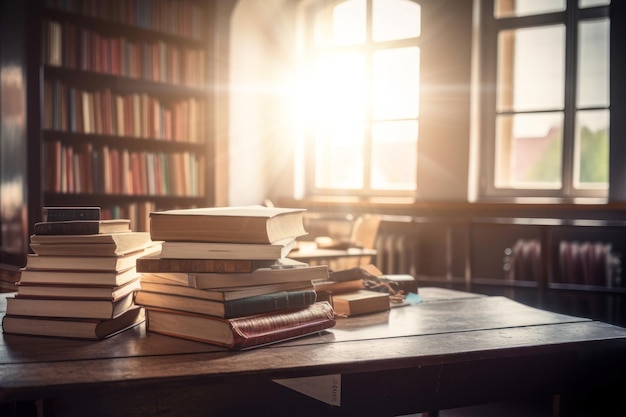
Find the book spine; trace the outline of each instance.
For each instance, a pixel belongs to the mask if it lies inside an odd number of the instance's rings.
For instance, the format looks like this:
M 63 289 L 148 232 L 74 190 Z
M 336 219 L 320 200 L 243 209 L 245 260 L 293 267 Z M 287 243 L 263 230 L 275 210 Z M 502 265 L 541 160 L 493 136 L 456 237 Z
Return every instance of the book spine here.
M 78 220 L 100 220 L 101 216 L 101 211 L 100 207 L 47 207 L 43 207 L 43 220 L 46 222 L 54 222 Z
M 314 290 L 303 290 L 301 291 L 294 291 L 273 293 L 250 297 L 238 300 L 229 301 L 224 303 L 224 318 L 232 318 L 243 317 L 258 314 L 302 308 L 312 305 L 316 300 L 316 294 Z
M 194 259 L 161 259 L 139 258 L 136 263 L 137 271 L 149 273 L 152 272 L 170 272 L 193 273 L 250 273 L 259 268 L 266 267 L 270 267 L 275 261 L 270 261 L 232 260 Z
M 61 221 L 59 222 L 39 222 L 34 225 L 34 234 L 43 235 L 77 235 L 98 234 L 100 229 L 98 221 L 90 222 L 75 222 Z
M 234 342 L 230 349 L 241 349 L 258 346 L 290 339 L 334 327 L 336 322 L 333 309 L 328 302 L 320 302 L 303 309 L 275 314 L 241 318 L 229 320 L 234 338 Z

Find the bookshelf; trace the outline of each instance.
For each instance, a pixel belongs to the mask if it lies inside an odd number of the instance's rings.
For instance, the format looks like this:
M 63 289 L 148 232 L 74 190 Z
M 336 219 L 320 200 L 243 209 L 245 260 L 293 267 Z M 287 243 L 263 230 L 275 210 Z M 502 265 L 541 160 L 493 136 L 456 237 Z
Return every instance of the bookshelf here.
M 2 226 L 13 230 L 10 234 L 2 232 L 0 261 L 10 264 L 20 264 L 28 250 L 28 237 L 32 232 L 32 225 L 41 218 L 41 207 L 48 205 L 96 205 L 102 207 L 104 218 L 131 218 L 133 230 L 147 230 L 148 212 L 155 210 L 213 205 L 215 199 L 213 162 L 215 141 L 212 137 L 216 96 L 212 87 L 215 80 L 217 30 L 212 27 L 220 20 L 217 13 L 228 13 L 211 2 L 192 0 L 113 0 L 104 2 L 95 0 L 37 0 L 24 5 L 3 5 L 22 33 L 24 38 L 2 36 L 0 44 L 7 52 L 15 51 L 25 78 L 25 117 L 27 128 L 23 140 L 24 164 L 9 175 L 3 174 L 2 183 L 14 174 L 24 179 L 24 211 L 10 221 L 3 217 Z
M 207 37 L 205 20 L 209 14 L 204 3 L 187 0 L 162 0 L 147 2 L 120 0 L 109 2 L 82 1 L 64 2 L 44 0 L 41 13 L 42 101 L 41 105 L 43 165 L 45 169 L 43 188 L 44 205 L 50 205 L 100 201 L 106 217 L 130 217 L 135 230 L 147 230 L 147 213 L 158 208 L 206 205 L 210 191 L 205 170 L 210 154 L 207 119 L 209 102 Z

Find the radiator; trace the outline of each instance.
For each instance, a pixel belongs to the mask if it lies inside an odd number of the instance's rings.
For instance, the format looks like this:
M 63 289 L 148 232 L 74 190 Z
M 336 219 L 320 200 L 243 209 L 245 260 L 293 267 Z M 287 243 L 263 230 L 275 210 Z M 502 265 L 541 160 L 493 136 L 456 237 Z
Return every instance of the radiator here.
M 409 222 L 389 222 L 383 221 L 379 229 L 375 247 L 378 253 L 375 263 L 378 268 L 385 274 L 407 274 L 416 276 L 417 272 L 417 265 L 418 245 L 416 228 L 414 224 Z

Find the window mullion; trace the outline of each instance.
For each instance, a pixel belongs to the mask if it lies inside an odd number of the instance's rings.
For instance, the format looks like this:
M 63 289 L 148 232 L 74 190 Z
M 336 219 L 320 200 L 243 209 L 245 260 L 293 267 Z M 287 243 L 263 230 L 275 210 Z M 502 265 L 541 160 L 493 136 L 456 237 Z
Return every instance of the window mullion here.
M 365 92 L 364 125 L 364 162 L 363 166 L 364 170 L 363 186 L 366 193 L 370 193 L 372 189 L 371 174 L 372 176 L 372 151 L 373 147 L 372 140 L 373 108 L 373 63 L 374 59 L 373 34 L 373 0 L 367 0 L 366 13 L 366 46 L 364 50 L 365 56 Z
M 574 192 L 575 150 L 576 93 L 577 85 L 576 81 L 577 71 L 577 62 L 578 16 L 577 18 L 578 9 L 577 4 L 579 0 L 568 0 L 566 15 L 565 76 L 564 119 L 562 167 L 562 188 L 565 196 L 569 196 Z

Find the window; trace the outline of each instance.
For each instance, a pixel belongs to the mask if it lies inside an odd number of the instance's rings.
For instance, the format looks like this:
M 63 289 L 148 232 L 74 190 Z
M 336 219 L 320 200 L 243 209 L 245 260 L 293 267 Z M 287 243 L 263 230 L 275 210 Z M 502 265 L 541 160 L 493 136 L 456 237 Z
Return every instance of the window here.
M 487 86 L 482 107 L 482 131 L 483 157 L 489 162 L 482 165 L 482 196 L 537 196 L 570 198 L 583 197 L 606 197 L 608 193 L 609 167 L 609 0 L 481 0 L 483 70 L 483 87 Z
M 306 176 L 306 189 L 308 194 L 392 195 L 414 195 L 416 186 L 420 75 L 420 4 L 410 0 L 348 0 L 331 2 L 312 2 L 302 50 L 302 70 L 298 108 L 306 139 L 305 156 Z

